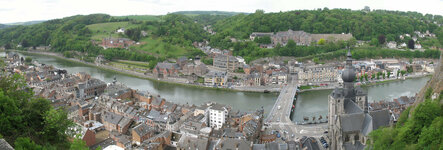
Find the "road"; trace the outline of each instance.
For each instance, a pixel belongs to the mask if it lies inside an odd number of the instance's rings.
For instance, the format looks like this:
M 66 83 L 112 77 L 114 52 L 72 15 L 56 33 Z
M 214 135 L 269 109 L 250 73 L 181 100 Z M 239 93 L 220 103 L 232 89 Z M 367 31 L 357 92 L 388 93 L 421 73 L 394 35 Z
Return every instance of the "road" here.
M 273 131 L 278 131 L 285 140 L 294 140 L 299 139 L 304 136 L 313 137 L 320 137 L 325 135 L 324 132 L 328 128 L 326 123 L 319 124 L 297 125 L 291 121 L 290 116 L 295 98 L 294 98 L 296 94 L 298 89 L 297 83 L 297 76 L 291 76 L 290 82 L 284 87 L 282 89 L 279 96 L 276 101 L 268 116 L 265 120 L 265 124 L 267 127 L 264 134 L 272 134 Z M 280 138 L 275 141 L 280 142 L 285 142 Z

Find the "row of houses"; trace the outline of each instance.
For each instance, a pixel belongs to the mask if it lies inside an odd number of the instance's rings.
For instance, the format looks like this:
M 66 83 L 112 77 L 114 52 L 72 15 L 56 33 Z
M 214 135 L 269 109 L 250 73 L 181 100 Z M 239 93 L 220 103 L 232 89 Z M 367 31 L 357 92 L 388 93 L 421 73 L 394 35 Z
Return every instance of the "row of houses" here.
M 185 104 L 177 104 L 167 101 L 159 96 L 129 88 L 118 82 L 116 78 L 110 83 L 106 83 L 100 80 L 96 79 L 85 73 L 69 74 L 64 70 L 36 63 L 31 66 L 15 63 L 9 71 L 13 73 L 26 73 L 26 80 L 37 93 L 51 99 L 52 104 L 67 110 L 68 118 L 75 122 L 76 126 L 70 129 L 76 132 L 72 136 L 84 140 L 87 146 L 93 148 L 98 146 L 107 147 L 117 147 L 125 149 L 163 149 L 167 147 L 173 147 L 177 149 L 186 149 L 197 146 L 188 140 L 195 139 L 204 143 L 204 138 L 209 142 L 219 142 L 213 149 L 227 147 L 225 144 L 238 143 L 248 143 L 249 147 L 259 139 L 264 110 L 260 109 L 256 111 L 244 112 L 233 110 L 230 106 L 211 102 L 205 103 L 198 106 Z M 108 132 L 109 138 L 102 141 L 97 141 L 97 136 Z M 55 95 L 60 94 L 70 95 L 70 97 L 47 96 L 54 94 L 56 90 Z M 20 61 L 20 58 L 15 58 L 11 55 L 11 60 Z M 67 89 L 72 89 L 69 93 Z
M 187 76 L 195 75 L 198 76 L 202 76 L 206 74 L 208 70 L 206 65 L 198 60 L 199 61 L 189 60 L 188 58 L 184 57 L 179 57 L 181 58 L 177 59 L 175 63 L 166 62 L 162 62 L 158 63 L 157 64 L 152 71 L 153 75 L 158 78 L 175 77 L 179 77 L 180 73 Z

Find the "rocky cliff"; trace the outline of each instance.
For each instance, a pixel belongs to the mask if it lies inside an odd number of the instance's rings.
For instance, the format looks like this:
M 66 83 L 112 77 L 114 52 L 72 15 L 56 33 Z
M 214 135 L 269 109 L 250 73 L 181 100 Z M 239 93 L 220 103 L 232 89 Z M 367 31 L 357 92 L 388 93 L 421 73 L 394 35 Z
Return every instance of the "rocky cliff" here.
M 415 105 L 424 101 L 424 97 L 427 89 L 430 88 L 431 88 L 433 89 L 433 93 L 441 93 L 443 89 L 443 51 L 441 51 L 440 56 L 439 62 L 437 67 L 435 68 L 435 72 L 431 79 L 427 82 L 427 83 L 420 91 L 417 96 L 417 101 L 416 99 Z

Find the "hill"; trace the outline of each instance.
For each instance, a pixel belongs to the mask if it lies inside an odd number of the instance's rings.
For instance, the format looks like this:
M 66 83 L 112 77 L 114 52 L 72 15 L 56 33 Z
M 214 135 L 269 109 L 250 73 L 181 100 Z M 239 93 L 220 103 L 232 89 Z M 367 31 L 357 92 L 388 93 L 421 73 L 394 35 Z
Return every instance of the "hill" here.
M 259 10 L 252 14 L 246 15 L 244 14 L 238 15 L 221 20 L 214 25 L 214 29 L 221 34 L 219 39 L 229 36 L 241 39 L 247 39 L 252 32 L 272 32 L 287 31 L 289 28 L 295 31 L 300 30 L 310 33 L 352 33 L 357 40 L 363 40 L 368 41 L 383 34 L 391 41 L 398 39 L 398 35 L 407 33 L 411 34 L 415 31 L 420 31 L 424 32 L 427 30 L 433 32 L 438 28 L 438 24 L 443 24 L 443 19 L 440 19 L 441 15 L 433 18 L 439 18 L 434 20 L 429 20 L 427 16 L 418 16 L 413 13 L 400 14 L 396 12 L 384 11 L 374 11 L 370 12 L 356 11 L 345 9 L 333 9 L 329 10 L 328 8 L 316 10 L 297 10 L 285 12 L 273 13 L 265 13 Z M 429 21 L 436 21 L 436 24 Z
M 236 12 L 220 11 L 179 11 L 171 13 L 174 14 L 179 14 L 192 16 L 203 15 L 220 15 L 233 16 L 239 14 L 247 14 L 249 13 L 240 12 Z
M 47 21 L 45 20 L 38 20 L 36 21 L 30 21 L 22 22 L 8 23 L 5 25 L 30 25 L 37 24 Z
M 88 25 L 86 26 L 92 33 L 91 39 L 96 40 L 100 40 L 106 37 L 124 37 L 123 35 L 119 34 L 116 33 L 117 30 L 121 28 L 129 29 L 130 28 L 134 28 L 138 26 L 139 25 L 133 24 L 129 23 L 131 22 L 125 21 L 123 22 L 110 22 L 94 24 Z
M 403 42 L 409 39 L 400 40 L 398 35 L 408 33 L 414 36 L 414 31 L 429 31 L 438 35 L 439 41 L 434 38 L 427 43 L 438 43 L 443 40 L 443 30 L 438 25 L 443 23 L 442 16 L 423 15 L 411 12 L 396 12 L 376 10 L 372 12 L 356 11 L 344 9 L 320 9 L 318 10 L 298 10 L 274 13 L 265 13 L 259 10 L 251 14 L 233 12 L 211 11 L 181 11 L 162 16 L 141 15 L 123 16 L 111 16 L 104 14 L 80 15 L 46 21 L 42 23 L 25 26 L 14 26 L 10 28 L 0 30 L 0 46 L 14 47 L 20 44 L 25 47 L 31 47 L 51 44 L 54 51 L 62 52 L 69 51 L 78 51 L 92 57 L 103 53 L 101 47 L 92 44 L 91 40 L 100 40 L 105 37 L 120 37 L 129 38 L 135 41 L 141 41 L 141 45 L 129 49 L 130 53 L 135 53 L 142 51 L 161 57 L 176 57 L 180 55 L 202 55 L 202 52 L 195 48 L 192 43 L 208 41 L 212 47 L 223 49 L 232 49 L 234 55 L 243 56 L 248 62 L 257 58 L 277 56 L 309 57 L 324 53 L 339 54 L 334 52 L 357 42 L 356 40 L 375 41 L 381 36 L 387 41 L 394 41 Z M 336 43 L 325 43 L 313 46 L 306 46 L 291 44 L 276 46 L 272 48 L 260 48 L 260 41 L 249 41 L 249 35 L 253 32 L 270 32 L 287 31 L 288 29 L 297 30 L 303 30 L 309 33 L 352 33 L 355 38 L 348 41 L 340 41 Z M 392 56 L 425 57 L 429 58 L 426 52 L 411 52 L 391 52 L 403 54 L 395 54 Z M 126 28 L 128 32 L 118 34 L 114 31 L 120 28 Z M 209 34 L 204 28 L 213 30 L 217 34 Z M 126 57 L 120 59 L 130 59 L 131 54 Z M 142 31 L 147 34 L 140 36 Z M 365 58 L 367 54 L 359 56 Z
M 120 19 L 126 19 L 140 21 L 158 21 L 160 20 L 160 16 L 148 15 L 130 15 L 126 16 L 113 16 L 113 18 Z
M 0 24 L 0 29 L 5 28 L 11 27 L 11 26 L 3 24 Z

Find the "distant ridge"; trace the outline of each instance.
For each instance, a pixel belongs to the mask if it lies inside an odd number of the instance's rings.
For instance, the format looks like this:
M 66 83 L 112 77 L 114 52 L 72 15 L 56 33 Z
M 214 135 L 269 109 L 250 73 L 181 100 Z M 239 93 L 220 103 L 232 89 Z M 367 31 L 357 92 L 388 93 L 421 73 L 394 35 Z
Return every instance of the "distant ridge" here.
M 11 25 L 9 26 L 18 25 L 31 25 L 41 23 L 47 21 L 45 20 L 37 20 L 35 21 L 30 21 L 22 22 L 8 23 L 4 24 L 7 25 Z
M 0 24 L 0 29 L 11 27 L 10 25 Z
M 239 14 L 248 14 L 250 13 L 240 12 L 236 12 L 220 11 L 178 11 L 176 12 L 171 13 L 174 14 L 193 15 L 207 15 L 205 14 L 210 15 L 222 15 L 233 16 Z

